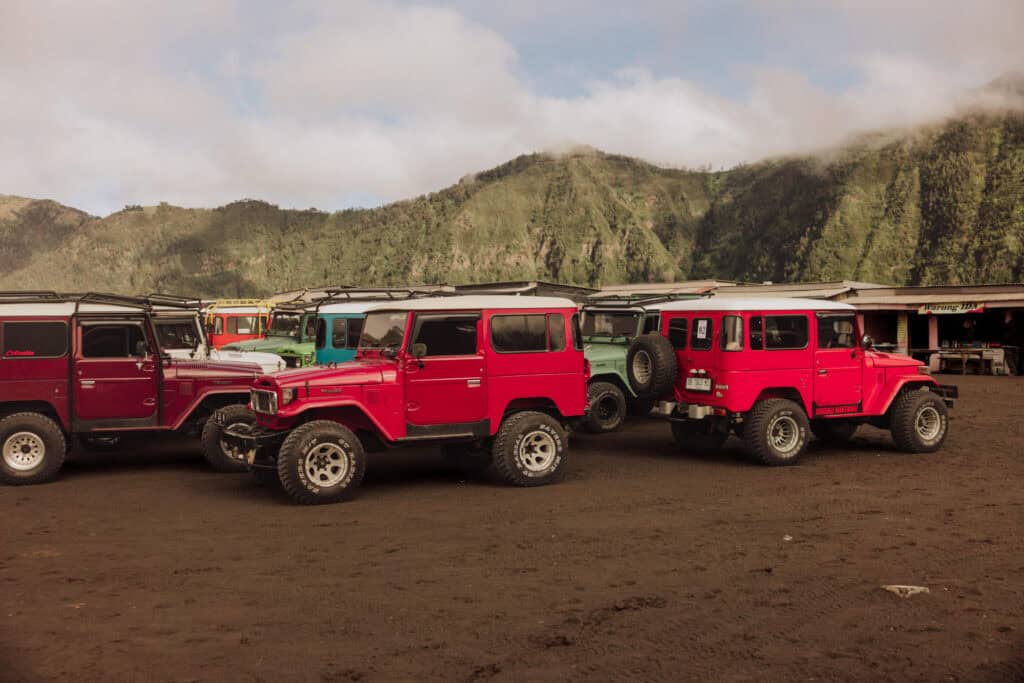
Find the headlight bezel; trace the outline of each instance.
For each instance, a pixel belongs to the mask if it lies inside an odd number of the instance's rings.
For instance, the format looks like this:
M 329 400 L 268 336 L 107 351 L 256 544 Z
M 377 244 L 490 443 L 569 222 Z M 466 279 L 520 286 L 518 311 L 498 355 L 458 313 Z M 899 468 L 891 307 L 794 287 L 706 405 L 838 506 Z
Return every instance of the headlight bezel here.
M 287 388 L 281 388 L 281 405 L 286 405 L 294 401 L 297 393 L 295 387 L 291 387 Z

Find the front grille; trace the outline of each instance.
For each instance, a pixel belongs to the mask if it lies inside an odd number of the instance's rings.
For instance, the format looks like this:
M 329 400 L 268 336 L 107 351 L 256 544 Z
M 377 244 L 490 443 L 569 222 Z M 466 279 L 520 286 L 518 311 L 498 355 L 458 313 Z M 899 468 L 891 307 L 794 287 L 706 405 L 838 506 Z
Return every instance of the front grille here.
M 301 367 L 301 358 L 297 356 L 286 355 L 282 357 L 285 363 L 286 367 L 292 368 L 296 368 Z
M 259 390 L 251 390 L 251 400 L 254 412 L 273 415 L 277 413 L 277 397 L 276 392 Z

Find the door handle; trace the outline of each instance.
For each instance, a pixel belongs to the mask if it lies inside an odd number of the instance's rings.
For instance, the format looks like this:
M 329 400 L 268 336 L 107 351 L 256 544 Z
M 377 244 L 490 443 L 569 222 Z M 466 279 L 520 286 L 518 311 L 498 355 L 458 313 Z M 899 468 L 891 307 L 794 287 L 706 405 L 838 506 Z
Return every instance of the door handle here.
M 80 380 L 80 385 L 83 387 L 91 387 L 95 385 L 95 380 L 88 380 L 82 379 L 84 380 Z
M 818 369 L 817 373 L 820 375 L 826 375 L 827 373 L 827 369 Z
M 472 388 L 476 388 L 481 386 L 482 380 L 480 379 L 467 379 L 467 387 Z

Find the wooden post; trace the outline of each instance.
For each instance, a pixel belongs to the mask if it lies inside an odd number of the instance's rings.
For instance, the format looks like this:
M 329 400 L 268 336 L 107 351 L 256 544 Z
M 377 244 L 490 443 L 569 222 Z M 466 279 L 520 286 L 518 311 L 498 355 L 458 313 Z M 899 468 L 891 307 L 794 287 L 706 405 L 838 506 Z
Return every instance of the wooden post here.
M 934 315 L 930 315 L 928 318 L 928 349 L 939 349 L 939 345 L 938 316 Z

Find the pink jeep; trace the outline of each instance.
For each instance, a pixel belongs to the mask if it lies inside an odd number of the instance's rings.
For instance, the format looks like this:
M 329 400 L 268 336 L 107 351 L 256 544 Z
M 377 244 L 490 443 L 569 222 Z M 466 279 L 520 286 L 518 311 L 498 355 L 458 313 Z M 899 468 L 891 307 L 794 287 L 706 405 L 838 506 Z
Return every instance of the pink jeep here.
M 252 468 L 255 476 L 279 481 L 294 500 L 306 504 L 337 502 L 352 496 L 364 476 L 367 450 L 412 444 L 439 443 L 448 457 L 469 470 L 492 468 L 505 482 L 526 487 L 554 482 L 563 474 L 569 423 L 585 414 L 588 370 L 583 353 L 576 306 L 566 298 L 487 296 L 455 296 L 385 302 L 368 309 L 355 360 L 332 365 L 284 371 L 255 381 L 250 404 L 257 416 L 257 427 L 237 424 L 226 428 L 222 437 L 230 451 Z
M 632 343 L 627 356 L 627 372 L 632 388 L 641 397 L 660 400 L 657 410 L 671 421 L 673 434 L 681 449 L 708 450 L 720 448 L 732 430 L 744 440 L 747 450 L 766 465 L 788 465 L 799 461 L 811 433 L 827 442 L 843 442 L 851 438 L 859 424 L 869 423 L 890 431 L 898 448 L 916 453 L 939 450 L 948 432 L 947 410 L 957 396 L 957 387 L 939 385 L 924 364 L 909 357 L 872 351 L 870 337 L 859 338 L 855 310 L 847 304 L 818 300 L 715 297 L 662 304 L 660 332 L 640 336 Z
M 73 436 L 85 449 L 108 447 L 125 433 L 201 430 L 209 448 L 203 448 L 212 466 L 222 471 L 245 469 L 218 447 L 221 426 L 206 420 L 217 409 L 226 422 L 253 421 L 245 409 L 249 386 L 261 370 L 256 364 L 176 360 L 160 352 L 153 320 L 158 310 L 167 311 L 177 305 L 169 298 L 137 298 L 98 294 L 64 295 L 49 292 L 0 292 L 0 480 L 9 484 L 35 484 L 53 479 L 62 467 Z M 192 306 L 182 303 L 183 312 Z

